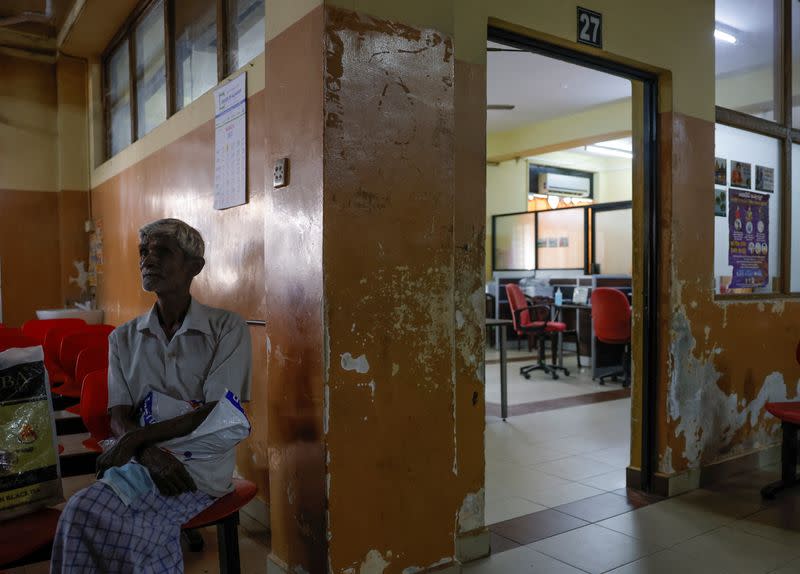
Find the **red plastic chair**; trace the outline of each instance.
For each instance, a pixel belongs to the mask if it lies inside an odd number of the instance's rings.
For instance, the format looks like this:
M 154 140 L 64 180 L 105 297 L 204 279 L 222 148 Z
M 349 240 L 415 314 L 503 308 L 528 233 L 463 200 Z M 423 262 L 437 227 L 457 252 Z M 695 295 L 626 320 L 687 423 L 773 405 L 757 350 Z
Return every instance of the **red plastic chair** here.
M 46 335 L 49 330 L 55 327 L 67 327 L 78 328 L 87 325 L 83 319 L 75 318 L 66 318 L 62 319 L 33 319 L 25 322 L 22 326 L 22 332 L 27 336 L 39 339 L 43 344 Z
M 4 336 L 13 335 L 23 335 L 22 330 L 18 328 L 8 327 L 0 327 L 0 337 Z
M 83 380 L 80 396 L 79 411 L 82 420 L 91 437 L 83 441 L 83 446 L 95 452 L 103 452 L 98 442 L 111 436 L 110 418 L 108 412 L 108 400 L 107 369 L 93 371 L 87 374 Z
M 12 567 L 23 564 L 26 558 L 48 547 L 54 539 L 60 511 L 53 509 L 46 508 L 35 512 L 5 521 L 0 522 L 0 568 Z
M 41 346 L 41 343 L 36 339 L 22 335 L 5 335 L 0 337 L 0 352 L 4 351 L 11 348 L 21 348 Z
M 108 335 L 101 330 L 86 331 L 82 330 L 67 335 L 63 338 L 59 354 L 59 364 L 67 375 L 64 384 L 54 389 L 57 394 L 76 398 L 80 397 L 81 391 L 80 387 L 83 379 L 77 375 L 77 363 L 78 355 L 83 351 L 90 348 L 99 348 L 106 357 L 108 353 Z M 93 369 L 101 368 L 102 366 Z
M 551 309 L 547 298 L 535 298 L 533 305 L 529 303 L 521 289 L 517 284 L 510 283 L 505 286 L 512 315 L 513 326 L 518 335 L 535 335 L 538 341 L 539 355 L 537 364 L 520 367 L 520 374 L 526 378 L 530 379 L 530 371 L 541 370 L 558 380 L 558 370 L 563 371 L 565 375 L 569 376 L 569 371 L 562 366 L 556 364 L 556 352 L 555 337 L 565 332 L 567 328 L 565 323 L 551 320 Z M 545 364 L 545 339 L 550 336 L 554 356 L 552 364 Z
M 81 389 L 86 376 L 93 371 L 104 370 L 108 368 L 108 349 L 106 345 L 105 347 L 92 347 L 84 349 L 79 353 L 76 363 L 75 370 L 75 381 L 81 381 Z M 80 415 L 80 403 L 66 408 L 65 410 L 74 414 Z M 60 392 L 61 387 L 57 388 Z
M 621 291 L 611 288 L 595 288 L 592 292 L 591 300 L 592 306 L 592 319 L 595 336 L 600 342 L 613 345 L 624 345 L 623 364 L 623 369 L 619 371 L 600 376 L 600 383 L 604 385 L 604 380 L 610 377 L 615 380 L 620 374 L 624 377 L 622 386 L 626 387 L 630 385 L 630 371 L 628 367 L 630 358 L 631 326 L 631 308 L 627 296 Z
M 196 529 L 212 525 L 217 525 L 220 573 L 238 574 L 240 570 L 240 564 L 238 534 L 239 510 L 254 498 L 257 492 L 256 484 L 242 479 L 232 479 L 234 490 L 230 493 L 218 499 L 205 510 L 183 525 L 182 530 Z
M 43 345 L 45 366 L 47 370 L 51 384 L 60 383 L 66 380 L 67 374 L 61 367 L 58 362 L 58 357 L 60 350 L 62 340 L 67 334 L 79 331 L 87 326 L 62 325 L 50 329 L 46 334 Z

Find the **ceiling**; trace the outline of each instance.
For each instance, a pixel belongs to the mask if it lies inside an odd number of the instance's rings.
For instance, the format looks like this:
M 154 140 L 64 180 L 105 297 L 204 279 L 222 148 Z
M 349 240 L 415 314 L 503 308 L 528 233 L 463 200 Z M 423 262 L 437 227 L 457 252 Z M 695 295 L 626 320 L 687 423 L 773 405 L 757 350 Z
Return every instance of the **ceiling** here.
M 489 133 L 513 129 L 521 126 L 579 112 L 589 108 L 631 97 L 631 84 L 629 80 L 551 58 L 523 51 L 505 51 L 499 52 L 490 50 L 487 54 L 487 104 L 492 105 L 510 104 L 516 107 L 511 111 L 487 110 L 487 129 Z M 514 50 L 500 44 L 489 42 L 487 47 Z
M 1 0 L 0 5 L 0 25 L 3 29 L 50 38 L 55 38 L 75 0 L 15 0 Z M 47 13 L 47 4 L 50 4 L 51 12 Z
M 719 40 L 715 40 L 716 56 L 716 73 L 718 77 L 770 65 L 773 61 L 774 53 L 775 31 L 774 13 L 771 7 L 780 3 L 770 0 L 715 0 L 715 17 L 718 29 L 733 34 L 737 39 L 737 43 L 733 45 Z M 792 11 L 798 13 L 796 8 Z

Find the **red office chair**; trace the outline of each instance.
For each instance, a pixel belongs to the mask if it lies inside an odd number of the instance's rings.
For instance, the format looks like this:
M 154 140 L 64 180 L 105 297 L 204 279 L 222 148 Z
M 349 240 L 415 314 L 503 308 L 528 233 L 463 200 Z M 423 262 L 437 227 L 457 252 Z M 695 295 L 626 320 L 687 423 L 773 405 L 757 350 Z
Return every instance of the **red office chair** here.
M 12 334 L 10 335 L 0 335 L 0 352 L 13 348 L 22 348 L 40 346 L 41 344 L 39 341 L 33 338 L 22 335 L 16 335 Z
M 562 366 L 557 365 L 555 359 L 551 365 L 545 364 L 545 339 L 549 334 L 555 355 L 555 341 L 552 341 L 558 334 L 563 334 L 566 330 L 566 324 L 550 320 L 551 313 L 550 306 L 539 299 L 535 301 L 533 305 L 529 304 L 520 288 L 517 284 L 510 283 L 505 286 L 512 315 L 513 326 L 518 335 L 533 335 L 537 337 L 539 352 L 537 364 L 520 367 L 520 374 L 530 380 L 530 373 L 535 370 L 542 370 L 554 379 L 558 379 L 558 370 L 563 371 L 565 375 L 569 377 L 569 371 Z
M 628 299 L 624 293 L 616 289 L 610 288 L 597 288 L 592 291 L 591 301 L 592 305 L 592 317 L 595 336 L 602 343 L 624 346 L 623 359 L 623 369 L 600 377 L 600 384 L 604 384 L 607 377 L 617 381 L 617 376 L 623 376 L 623 387 L 628 387 L 630 383 L 630 372 L 631 310 Z
M 87 325 L 83 319 L 75 318 L 66 318 L 62 319 L 33 319 L 25 322 L 22 326 L 22 331 L 24 335 L 39 339 L 43 344 L 47 333 L 51 329 L 55 327 L 68 327 L 77 328 Z

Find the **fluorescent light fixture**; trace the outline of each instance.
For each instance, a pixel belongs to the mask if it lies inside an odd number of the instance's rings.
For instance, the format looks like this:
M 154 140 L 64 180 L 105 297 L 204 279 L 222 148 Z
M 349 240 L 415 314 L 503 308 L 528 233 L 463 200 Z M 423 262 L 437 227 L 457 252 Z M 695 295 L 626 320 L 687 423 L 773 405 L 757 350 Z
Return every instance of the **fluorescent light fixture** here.
M 617 139 L 599 142 L 595 142 L 594 146 L 599 147 L 621 151 L 632 153 L 632 137 L 631 137 Z
M 714 33 L 714 37 L 718 40 L 734 45 L 737 43 L 737 38 L 733 35 L 727 32 L 725 32 L 719 29 L 715 28 Z
M 631 159 L 633 156 L 632 152 L 628 151 L 610 148 L 597 145 L 589 145 L 584 148 L 586 152 L 592 153 L 597 155 L 601 155 Z

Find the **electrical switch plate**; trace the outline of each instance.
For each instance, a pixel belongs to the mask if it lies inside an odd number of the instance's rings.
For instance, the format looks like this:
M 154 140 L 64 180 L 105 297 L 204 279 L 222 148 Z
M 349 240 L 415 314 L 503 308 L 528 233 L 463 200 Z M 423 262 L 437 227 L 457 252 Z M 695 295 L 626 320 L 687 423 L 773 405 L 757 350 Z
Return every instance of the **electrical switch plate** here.
M 288 158 L 281 158 L 276 162 L 273 173 L 273 187 L 278 188 L 286 186 L 288 181 Z

